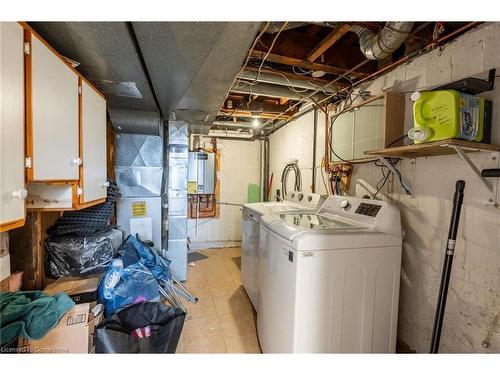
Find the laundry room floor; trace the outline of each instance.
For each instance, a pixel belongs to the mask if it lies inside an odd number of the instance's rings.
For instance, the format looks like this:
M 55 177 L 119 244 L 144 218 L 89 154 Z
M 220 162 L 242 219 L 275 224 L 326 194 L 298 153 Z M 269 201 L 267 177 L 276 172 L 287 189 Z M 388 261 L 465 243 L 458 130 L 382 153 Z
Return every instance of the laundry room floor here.
M 193 295 L 199 298 L 198 304 L 186 302 L 185 306 L 188 312 L 178 347 L 177 353 L 261 353 L 256 332 L 256 315 L 250 301 L 241 284 L 240 270 L 241 248 L 223 248 L 198 251 L 188 265 L 187 280 L 184 284 Z

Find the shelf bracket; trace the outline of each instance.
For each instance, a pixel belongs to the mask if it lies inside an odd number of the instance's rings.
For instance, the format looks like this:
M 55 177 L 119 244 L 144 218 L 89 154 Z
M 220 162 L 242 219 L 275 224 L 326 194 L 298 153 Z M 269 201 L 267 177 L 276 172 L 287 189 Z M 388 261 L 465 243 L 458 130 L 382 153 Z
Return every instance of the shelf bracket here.
M 393 175 L 397 177 L 398 176 L 398 172 L 397 171 L 391 163 L 383 156 L 378 155 L 378 159 L 392 172 Z M 411 190 L 406 182 L 405 182 L 403 177 L 401 177 L 401 181 L 399 178 L 397 179 L 400 183 L 403 191 L 408 192 L 411 196 Z
M 492 205 L 497 206 L 495 190 L 492 183 L 482 176 L 481 172 L 470 158 L 462 148 L 461 146 L 455 145 L 449 145 L 449 147 L 453 148 L 456 152 L 461 158 L 469 166 L 476 176 L 480 179 L 483 184 L 489 191 L 491 195 L 488 200 L 488 204 Z

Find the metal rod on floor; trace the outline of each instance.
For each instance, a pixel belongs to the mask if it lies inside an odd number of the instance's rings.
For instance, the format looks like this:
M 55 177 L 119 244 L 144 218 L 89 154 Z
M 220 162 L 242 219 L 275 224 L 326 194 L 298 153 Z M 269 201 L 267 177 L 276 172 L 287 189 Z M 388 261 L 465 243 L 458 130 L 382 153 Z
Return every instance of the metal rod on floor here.
M 448 238 L 443 266 L 441 281 L 433 329 L 430 353 L 438 353 L 445 310 L 452 265 L 455 246 L 460 216 L 461 208 L 463 201 L 465 182 L 459 179 L 456 183 L 456 187 L 454 196 L 453 207 L 450 223 Z

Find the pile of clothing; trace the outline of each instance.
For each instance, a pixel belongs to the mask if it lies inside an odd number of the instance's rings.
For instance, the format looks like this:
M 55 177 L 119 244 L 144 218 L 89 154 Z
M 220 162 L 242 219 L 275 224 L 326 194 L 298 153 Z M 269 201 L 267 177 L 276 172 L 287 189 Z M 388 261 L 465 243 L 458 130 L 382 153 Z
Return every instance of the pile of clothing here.
M 0 292 L 0 340 L 2 346 L 14 340 L 19 336 L 35 340 L 41 339 L 52 329 L 57 325 L 62 316 L 76 305 L 71 298 L 64 293 L 60 293 L 50 296 L 40 291 L 18 291 L 16 292 Z

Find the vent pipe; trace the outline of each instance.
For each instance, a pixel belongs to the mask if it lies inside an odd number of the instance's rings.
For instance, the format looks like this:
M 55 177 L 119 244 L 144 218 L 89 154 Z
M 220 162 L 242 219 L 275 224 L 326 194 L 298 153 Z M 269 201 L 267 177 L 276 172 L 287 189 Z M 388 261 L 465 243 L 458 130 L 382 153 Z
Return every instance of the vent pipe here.
M 354 25 L 351 27 L 351 31 L 357 34 L 359 38 L 360 47 L 361 51 L 367 59 L 374 60 L 380 60 L 390 55 L 402 45 L 410 32 L 415 22 L 387 22 L 382 30 L 377 34 L 366 28 L 358 25 Z

